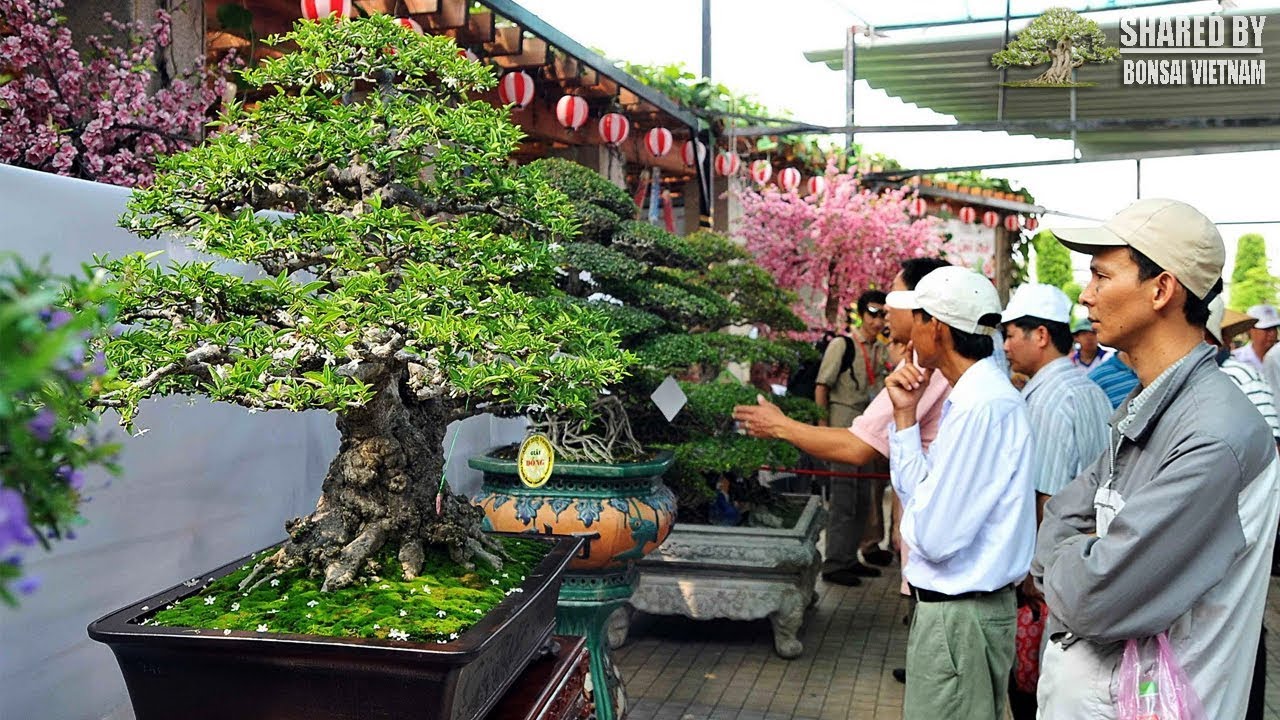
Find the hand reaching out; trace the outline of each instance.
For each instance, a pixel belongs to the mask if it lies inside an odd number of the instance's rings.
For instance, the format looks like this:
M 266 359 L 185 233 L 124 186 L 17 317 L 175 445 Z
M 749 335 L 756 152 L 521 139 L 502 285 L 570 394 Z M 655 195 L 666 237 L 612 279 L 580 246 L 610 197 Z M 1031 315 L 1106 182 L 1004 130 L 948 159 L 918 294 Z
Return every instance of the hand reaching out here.
M 749 436 L 759 438 L 775 438 L 780 437 L 782 428 L 788 419 L 778 406 L 770 402 L 762 395 L 757 395 L 757 405 L 736 405 L 733 410 L 733 418 L 738 421 L 742 429 L 746 431 Z

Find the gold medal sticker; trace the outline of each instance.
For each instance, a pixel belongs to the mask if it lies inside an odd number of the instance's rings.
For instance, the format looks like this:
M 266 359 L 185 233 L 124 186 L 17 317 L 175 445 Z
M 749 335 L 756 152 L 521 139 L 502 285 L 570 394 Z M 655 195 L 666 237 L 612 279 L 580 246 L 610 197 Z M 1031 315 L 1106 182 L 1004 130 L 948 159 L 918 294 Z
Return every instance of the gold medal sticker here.
M 554 463 L 554 451 L 550 442 L 544 435 L 534 434 L 526 438 L 521 445 L 518 458 L 518 473 L 523 484 L 528 487 L 536 488 L 545 484 L 551 475 Z

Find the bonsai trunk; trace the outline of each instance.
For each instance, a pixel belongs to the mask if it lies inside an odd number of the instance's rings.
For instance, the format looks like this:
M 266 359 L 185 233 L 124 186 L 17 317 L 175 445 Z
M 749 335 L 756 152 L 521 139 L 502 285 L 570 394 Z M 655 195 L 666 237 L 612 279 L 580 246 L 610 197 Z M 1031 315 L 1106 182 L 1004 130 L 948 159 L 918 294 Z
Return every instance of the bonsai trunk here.
M 1060 39 L 1054 49 L 1050 50 L 1052 60 L 1049 68 L 1040 76 L 1036 78 L 1035 82 L 1050 84 L 1058 84 L 1070 82 L 1072 71 L 1074 67 L 1071 52 L 1073 45 L 1070 39 Z
M 498 568 L 500 546 L 481 531 L 482 510 L 450 494 L 441 482 L 444 462 L 442 444 L 451 409 L 439 400 L 417 401 L 402 393 L 400 378 L 383 376 L 381 388 L 366 406 L 343 413 L 336 422 L 341 435 L 340 451 L 329 467 L 315 512 L 304 518 L 296 518 L 285 525 L 291 538 L 267 563 L 280 570 L 305 565 L 324 576 L 323 590 L 345 588 L 362 576 L 379 574 L 375 556 L 388 543 L 399 547 L 398 558 L 407 579 L 420 574 L 426 545 L 446 547 L 455 561 L 472 568 L 477 557 Z

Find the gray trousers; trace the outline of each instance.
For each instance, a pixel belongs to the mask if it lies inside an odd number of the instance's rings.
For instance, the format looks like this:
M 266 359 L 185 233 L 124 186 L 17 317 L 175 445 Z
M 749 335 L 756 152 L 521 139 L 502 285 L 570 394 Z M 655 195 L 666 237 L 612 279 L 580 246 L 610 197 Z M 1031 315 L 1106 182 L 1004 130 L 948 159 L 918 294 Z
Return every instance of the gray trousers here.
M 851 568 L 858 563 L 857 553 L 866 529 L 872 501 L 873 482 L 865 479 L 829 477 L 828 517 L 826 529 L 825 552 L 822 572 L 826 573 Z M 849 428 L 857 414 L 851 407 L 831 403 L 829 407 L 829 426 Z M 879 470 L 874 465 L 858 466 L 839 463 L 827 463 L 828 469 L 835 472 L 871 472 Z

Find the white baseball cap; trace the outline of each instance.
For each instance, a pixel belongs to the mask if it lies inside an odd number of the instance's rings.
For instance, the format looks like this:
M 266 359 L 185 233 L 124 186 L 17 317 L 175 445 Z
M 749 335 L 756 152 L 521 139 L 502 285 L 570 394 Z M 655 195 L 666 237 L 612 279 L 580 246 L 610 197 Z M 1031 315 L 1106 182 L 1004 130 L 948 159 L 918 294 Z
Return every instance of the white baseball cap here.
M 888 294 L 885 305 L 900 309 L 921 309 L 950 327 L 965 332 L 992 336 L 1000 319 L 1001 306 L 996 289 L 988 279 L 977 273 L 959 266 L 949 266 L 934 270 L 921 279 L 913 291 L 895 291 Z
M 1268 329 L 1280 326 L 1280 314 L 1274 306 L 1267 304 L 1260 304 L 1248 308 L 1246 314 L 1258 321 L 1253 327 L 1257 329 Z
M 1025 317 L 1030 317 L 1065 324 L 1070 322 L 1072 302 L 1060 288 L 1051 285 L 1034 283 L 1020 285 L 1016 290 L 1001 317 L 1001 323 L 1009 323 Z
M 1210 314 L 1205 328 L 1217 339 L 1219 344 L 1226 344 L 1224 337 L 1229 339 L 1253 326 L 1258 321 L 1255 317 L 1226 308 L 1221 294 L 1209 303 Z M 1275 315 L 1275 309 L 1272 308 L 1272 314 Z M 1272 306 L 1254 306 L 1258 307 L 1270 307 Z
M 1100 227 L 1056 230 L 1052 233 L 1069 249 L 1086 254 L 1092 254 L 1109 247 L 1130 246 L 1173 275 L 1200 299 L 1205 300 L 1220 282 L 1225 258 L 1225 248 L 1218 230 L 1208 218 L 1188 204 L 1170 199 L 1140 199 L 1119 212 Z

